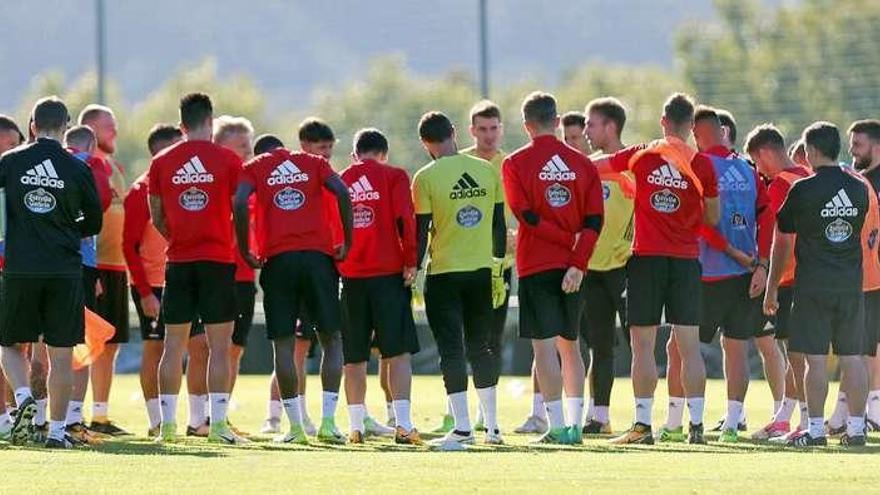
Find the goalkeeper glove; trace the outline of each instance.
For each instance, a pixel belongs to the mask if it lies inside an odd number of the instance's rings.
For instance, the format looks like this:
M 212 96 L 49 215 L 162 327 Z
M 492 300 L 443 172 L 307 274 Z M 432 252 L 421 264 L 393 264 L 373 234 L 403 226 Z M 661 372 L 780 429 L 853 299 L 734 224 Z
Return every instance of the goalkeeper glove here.
M 506 298 L 507 292 L 508 289 L 503 277 L 503 259 L 497 258 L 493 258 L 491 271 L 492 275 L 492 296 L 493 308 L 497 309 L 503 305 Z

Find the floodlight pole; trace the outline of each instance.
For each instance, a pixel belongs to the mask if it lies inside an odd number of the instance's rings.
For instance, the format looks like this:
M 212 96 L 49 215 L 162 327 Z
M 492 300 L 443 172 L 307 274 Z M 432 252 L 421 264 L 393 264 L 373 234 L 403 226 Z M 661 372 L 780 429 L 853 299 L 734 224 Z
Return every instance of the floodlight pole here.
M 480 89 L 483 98 L 489 98 L 489 65 L 488 42 L 487 0 L 479 0 L 479 47 L 480 51 L 479 55 L 480 61 Z
M 105 104 L 106 92 L 105 88 L 106 84 L 105 78 L 106 64 L 105 9 L 105 5 L 104 0 L 95 0 L 96 16 L 96 56 L 97 88 L 97 99 L 99 104 Z

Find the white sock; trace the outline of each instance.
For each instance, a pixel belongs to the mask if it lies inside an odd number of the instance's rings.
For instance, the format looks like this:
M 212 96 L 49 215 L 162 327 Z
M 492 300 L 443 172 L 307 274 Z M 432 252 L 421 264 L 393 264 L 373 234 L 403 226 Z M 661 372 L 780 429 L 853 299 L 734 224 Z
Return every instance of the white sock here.
M 727 403 L 727 413 L 722 429 L 726 430 L 731 429 L 738 430 L 738 424 L 742 415 L 743 407 L 743 402 L 738 401 L 728 400 Z
M 16 405 L 20 407 L 22 403 L 25 400 L 32 397 L 32 392 L 30 387 L 24 386 L 26 387 L 21 387 L 15 390 L 14 394 Z
M 809 427 L 809 422 L 810 420 L 808 412 L 808 407 L 806 401 L 799 401 L 800 413 L 800 420 L 799 429 L 803 430 Z M 823 419 L 823 428 L 824 426 L 824 417 Z
M 593 419 L 603 424 L 609 424 L 609 406 L 595 406 L 595 410 L 594 414 Z
M 687 406 L 689 413 L 691 424 L 698 425 L 703 423 L 704 407 L 705 402 L 704 397 L 691 397 L 687 399 Z
M 833 412 L 828 421 L 829 427 L 838 428 L 844 425 L 848 416 L 848 405 L 845 392 L 839 391 Z
M 774 401 L 773 412 L 773 416 L 778 411 L 782 404 L 782 401 Z
M 783 401 L 781 405 L 777 410 L 773 418 L 773 422 L 790 422 L 796 406 L 798 402 L 794 399 L 786 397 Z
M 394 404 L 393 400 L 392 402 L 386 402 L 386 412 L 387 418 L 389 422 L 396 422 L 396 413 L 394 405 Z
M 268 419 L 273 420 L 280 420 L 283 409 L 282 401 L 278 400 L 269 400 L 268 403 Z
M 747 419 L 746 410 L 742 407 L 739 419 L 739 423 L 742 424 L 747 424 Z
M 83 401 L 74 401 L 69 401 L 66 416 L 66 424 L 71 425 L 83 422 Z
M 570 397 L 565 399 L 565 404 L 568 415 L 567 422 L 567 426 L 574 426 L 578 428 L 582 428 L 584 423 L 584 401 L 583 397 Z
M 555 400 L 557 401 L 545 402 L 545 404 L 550 428 L 561 428 L 565 427 L 565 418 L 563 408 L 563 404 L 561 400 Z
M 302 428 L 302 412 L 300 406 L 300 402 L 296 396 L 292 398 L 284 399 L 281 401 L 271 401 L 274 402 L 279 402 L 287 416 L 291 426 L 299 425 Z M 279 418 L 280 420 L 280 413 Z
M 205 419 L 207 406 L 206 396 L 202 395 L 188 394 L 189 412 L 189 422 L 188 426 L 195 428 L 197 428 L 205 423 Z
M 825 437 L 825 432 L 824 417 L 818 417 L 816 418 L 809 418 L 808 423 L 809 433 L 811 437 L 816 438 Z
M 595 418 L 595 411 L 596 407 L 595 405 L 595 401 L 592 397 L 589 399 L 587 412 L 585 417 L 585 421 L 588 421 Z
M 471 432 L 471 427 L 468 409 L 467 392 L 464 391 L 448 395 L 448 401 L 452 409 L 455 424 L 454 429 L 461 432 Z
M 871 390 L 868 395 L 867 405 L 867 409 L 866 413 L 869 420 L 870 419 L 874 422 L 880 424 L 880 390 Z
M 46 413 L 47 409 L 48 399 L 37 399 L 36 402 L 37 408 L 37 412 L 33 420 L 33 424 L 40 425 L 46 423 L 47 419 Z
M 322 396 L 322 418 L 335 418 L 335 414 L 339 396 L 338 392 L 323 391 Z
M 400 400 L 395 400 L 391 403 L 392 407 L 392 411 L 391 412 L 395 421 L 396 425 L 402 427 L 407 431 L 411 431 L 413 427 L 411 417 L 411 405 L 410 400 L 402 399 Z
M 847 435 L 850 437 L 857 436 L 861 436 L 865 435 L 865 418 L 861 416 L 848 416 L 847 421 Z
M 13 422 L 8 412 L 8 411 L 1 414 L 0 415 L 0 427 L 3 427 L 8 426 L 13 424 Z
M 670 429 L 673 429 L 681 427 L 683 422 L 683 415 L 685 403 L 685 398 L 679 397 L 669 397 L 669 407 L 667 415 L 667 420 L 665 426 Z
M 307 409 L 306 405 L 307 403 L 304 395 L 300 395 L 295 398 L 298 402 L 301 413 L 303 420 L 303 422 L 310 421 L 310 418 Z
M 209 393 L 210 411 L 210 416 L 212 424 L 221 424 L 226 421 L 229 402 L 230 394 L 226 393 Z
M 161 421 L 161 415 L 159 403 L 159 399 L 157 398 L 145 400 L 146 409 L 148 417 L 149 424 L 149 428 L 153 428 L 159 425 Z
M 357 431 L 363 433 L 365 432 L 364 419 L 366 414 L 366 410 L 363 404 L 353 404 L 348 406 L 350 422 L 350 431 Z
M 49 430 L 48 437 L 54 439 L 63 441 L 65 437 L 66 430 L 65 429 L 65 421 L 61 421 L 49 420 Z
M 532 409 L 531 415 L 537 417 L 541 418 L 546 420 L 546 410 L 542 394 L 540 393 L 533 394 Z
M 99 418 L 105 418 L 108 416 L 109 408 L 109 404 L 106 402 L 94 402 L 92 409 L 92 419 Z
M 454 415 L 451 401 L 449 400 L 447 400 L 447 406 L 446 415 L 448 416 L 452 416 Z
M 160 404 L 161 422 L 163 424 L 176 424 L 177 402 L 178 398 L 176 394 L 160 394 L 159 397 Z
M 652 397 L 644 398 L 635 397 L 635 422 L 641 423 L 650 427 L 652 423 L 652 413 L 653 399 Z M 679 413 L 679 427 L 681 424 L 681 413 Z M 683 404 L 679 406 L 679 410 L 683 410 Z
M 209 403 L 209 394 L 204 394 L 197 396 L 200 398 L 203 405 L 203 416 L 202 420 L 200 424 L 210 424 L 211 420 L 210 410 L 208 405 Z
M 493 386 L 489 387 L 476 389 L 480 404 L 479 410 L 483 412 L 483 424 L 487 430 L 487 431 L 491 433 L 498 430 L 497 413 L 497 387 Z

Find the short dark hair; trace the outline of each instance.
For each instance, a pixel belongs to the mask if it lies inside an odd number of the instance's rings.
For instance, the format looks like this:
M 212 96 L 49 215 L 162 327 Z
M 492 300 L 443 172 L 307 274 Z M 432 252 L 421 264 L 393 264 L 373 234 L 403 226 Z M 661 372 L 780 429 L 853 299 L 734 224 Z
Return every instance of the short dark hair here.
M 182 132 L 178 127 L 168 124 L 160 123 L 154 125 L 149 132 L 147 140 L 148 149 L 151 155 L 154 155 L 161 151 L 161 146 L 165 143 L 182 137 Z
M 283 148 L 284 144 L 280 138 L 272 134 L 263 134 L 256 139 L 253 150 L 255 155 L 259 155 L 273 150 L 279 148 Z
M 353 141 L 353 146 L 355 153 L 359 154 L 375 152 L 376 153 L 387 153 L 389 148 L 387 139 L 383 133 L 377 129 L 373 128 L 365 128 L 356 132 Z
M 626 121 L 626 110 L 622 103 L 617 98 L 611 97 L 603 97 L 592 100 L 587 104 L 586 111 L 587 115 L 594 112 L 598 113 L 605 118 L 610 120 L 616 124 L 618 133 L 618 137 L 622 134 Z
M 693 120 L 695 124 L 702 121 L 708 121 L 714 124 L 719 127 L 721 126 L 721 122 L 719 116 L 717 112 L 714 108 L 703 105 L 699 105 L 695 110 L 693 116 Z
M 806 145 L 819 151 L 826 158 L 836 161 L 839 156 L 841 148 L 841 139 L 838 127 L 830 122 L 820 121 L 812 124 L 805 129 L 803 133 L 803 139 Z
M 205 125 L 206 121 L 213 118 L 213 105 L 211 99 L 207 94 L 197 92 L 185 95 L 180 101 L 180 116 L 181 122 L 187 129 L 194 129 L 199 127 Z
M 535 91 L 526 96 L 522 105 L 522 112 L 524 120 L 527 122 L 546 127 L 551 126 L 558 115 L 557 111 L 556 100 L 551 94 L 539 91 Z
M 865 134 L 871 141 L 880 142 L 880 120 L 874 119 L 866 119 L 855 121 L 848 130 L 848 134 Z
M 430 111 L 421 117 L 418 124 L 418 131 L 421 140 L 430 143 L 439 143 L 451 138 L 454 133 L 454 128 L 450 119 L 444 113 L 437 111 Z
M 313 143 L 336 140 L 335 136 L 330 126 L 324 121 L 316 117 L 309 117 L 302 121 L 298 129 L 298 137 L 300 142 Z
M 675 93 L 668 98 L 664 104 L 663 111 L 663 115 L 676 126 L 681 126 L 692 123 L 694 118 L 695 106 L 692 98 L 684 93 Z
M 792 159 L 798 154 L 806 154 L 805 143 L 802 137 L 799 138 L 788 147 L 787 153 Z
M 749 132 L 745 140 L 745 146 L 746 152 L 750 154 L 764 148 L 771 148 L 778 151 L 785 151 L 785 140 L 783 135 L 779 129 L 771 123 L 765 123 L 757 126 Z
M 69 147 L 76 148 L 82 151 L 88 150 L 96 140 L 95 132 L 89 127 L 85 125 L 77 125 L 72 127 L 65 133 L 64 138 L 65 144 Z
M 0 131 L 13 131 L 17 133 L 19 137 L 19 145 L 25 141 L 25 137 L 18 126 L 12 118 L 4 114 L 0 114 Z
M 66 106 L 61 99 L 53 95 L 54 96 L 45 97 L 37 101 L 32 112 L 32 120 L 36 129 L 44 131 L 59 131 L 64 129 L 67 125 L 69 121 L 69 114 Z
M 470 120 L 472 125 L 475 121 L 475 117 L 490 118 L 497 118 L 500 122 L 501 118 L 501 112 L 499 107 L 493 102 L 489 100 L 482 100 L 476 103 L 470 110 Z
M 737 131 L 737 124 L 731 112 L 724 109 L 715 109 L 722 126 L 728 129 L 728 134 L 729 140 L 732 145 L 736 144 L 738 132 Z
M 561 121 L 563 127 L 576 126 L 580 127 L 582 129 L 586 127 L 586 118 L 584 114 L 580 112 L 576 111 L 569 111 L 562 116 Z

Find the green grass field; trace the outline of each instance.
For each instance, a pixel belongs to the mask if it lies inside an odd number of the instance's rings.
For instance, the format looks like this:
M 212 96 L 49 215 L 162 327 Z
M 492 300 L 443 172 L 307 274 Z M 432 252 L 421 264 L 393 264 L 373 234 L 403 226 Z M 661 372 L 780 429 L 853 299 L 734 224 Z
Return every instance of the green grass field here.
M 146 423 L 136 375 L 118 376 L 111 399 L 111 417 L 138 436 L 110 441 L 96 448 L 49 452 L 37 447 L 0 447 L 0 468 L 5 493 L 107 493 L 187 493 L 200 492 L 227 493 L 309 492 L 458 493 L 485 491 L 508 493 L 681 492 L 702 493 L 824 493 L 871 492 L 880 489 L 880 440 L 873 438 L 868 448 L 850 452 L 837 447 L 805 452 L 743 442 L 734 446 L 715 443 L 697 448 L 682 444 L 623 447 L 610 447 L 604 439 L 588 439 L 582 447 L 527 447 L 528 437 L 507 433 L 507 446 L 496 448 L 477 446 L 467 452 L 441 453 L 419 448 L 397 447 L 387 439 L 372 439 L 364 446 L 322 446 L 297 447 L 272 444 L 268 436 L 254 435 L 255 443 L 245 447 L 221 447 L 194 440 L 171 446 L 158 446 L 145 438 Z M 268 378 L 263 376 L 244 376 L 239 380 L 230 417 L 239 428 L 256 433 L 264 417 Z M 423 432 L 432 429 L 444 410 L 445 399 L 440 377 L 417 377 L 413 397 L 414 420 Z M 499 387 L 500 421 L 506 432 L 522 422 L 530 407 L 530 392 L 527 378 L 504 378 Z M 751 428 L 758 428 L 769 416 L 772 402 L 764 382 L 755 382 L 747 404 Z M 611 418 L 616 431 L 626 427 L 631 415 L 630 385 L 627 380 L 617 380 Z M 722 382 L 714 381 L 708 385 L 707 424 L 720 417 L 725 403 Z M 373 415 L 384 419 L 384 403 L 377 382 L 371 377 L 368 405 Z M 309 410 L 313 419 L 320 416 L 319 380 L 311 377 Z M 662 398 L 655 407 L 655 424 L 662 422 L 666 410 Z M 347 428 L 347 412 L 341 400 L 337 417 L 341 428 Z M 182 424 L 187 417 L 183 397 L 180 414 Z M 661 380 L 659 397 L 666 398 Z

